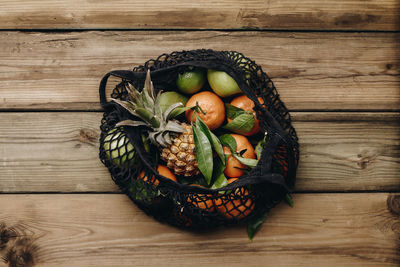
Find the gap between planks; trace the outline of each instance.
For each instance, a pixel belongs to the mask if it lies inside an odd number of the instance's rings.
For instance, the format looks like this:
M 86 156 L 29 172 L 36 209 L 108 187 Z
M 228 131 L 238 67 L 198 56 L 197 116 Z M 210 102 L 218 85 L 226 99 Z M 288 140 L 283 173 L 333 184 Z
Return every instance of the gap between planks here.
M 206 0 L 199 2 L 195 2 L 188 0 L 179 1 L 173 0 L 168 1 L 154 0 L 150 2 L 137 1 L 129 1 L 97 2 L 74 0 L 63 2 L 44 0 L 39 1 L 25 0 L 18 1 L 3 1 L 0 5 L 3 14 L 0 18 L 0 29 L 37 29 L 78 28 L 82 29 L 97 28 L 128 28 L 132 29 L 141 28 L 206 29 L 204 28 L 221 29 L 241 28 L 248 29 L 266 29 L 277 28 L 290 30 L 295 29 L 372 30 L 399 30 L 400 7 L 397 0 L 371 0 L 367 2 L 362 0 L 348 1 L 343 0 L 333 1 L 303 0 L 300 5 L 296 0 L 243 1 L 239 0 L 221 1 Z

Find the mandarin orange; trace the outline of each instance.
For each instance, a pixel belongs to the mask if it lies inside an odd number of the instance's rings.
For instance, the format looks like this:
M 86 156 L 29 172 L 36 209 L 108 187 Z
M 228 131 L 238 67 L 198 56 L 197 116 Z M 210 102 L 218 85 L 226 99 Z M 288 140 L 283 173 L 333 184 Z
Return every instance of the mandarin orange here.
M 201 111 L 197 112 L 199 116 L 209 128 L 211 130 L 216 129 L 221 126 L 224 121 L 225 117 L 225 106 L 222 100 L 215 94 L 208 91 L 204 91 L 199 93 L 195 94 L 190 98 L 186 104 L 186 107 L 194 107 L 197 103 L 205 113 L 204 115 Z M 193 114 L 194 111 L 191 109 L 186 111 L 185 115 L 188 122 L 195 121 L 196 118 Z
M 254 125 L 252 129 L 248 132 L 242 135 L 249 136 L 253 135 L 259 132 L 261 128 L 260 129 L 259 121 L 257 118 L 256 113 L 253 108 L 255 107 L 255 105 L 253 101 L 245 95 L 240 95 L 232 100 L 230 104 L 233 106 L 240 108 L 247 112 L 252 112 L 252 113 L 254 117 Z M 264 103 L 263 99 L 259 96 L 258 101 L 262 104 Z M 228 118 L 228 123 L 232 120 Z
M 203 194 L 197 194 L 187 197 L 187 202 L 198 208 L 202 209 L 209 212 L 213 212 L 215 209 L 213 201 L 211 198 L 211 195 Z M 196 184 L 190 184 L 190 186 L 196 186 L 204 188 L 203 186 Z
M 157 170 L 158 173 L 163 176 L 173 181 L 177 182 L 177 180 L 176 176 L 172 173 L 170 169 L 165 166 L 161 165 L 158 165 Z M 137 178 L 137 179 L 141 179 L 145 182 L 147 182 L 153 184 L 154 186 L 158 186 L 159 184 L 158 178 L 157 180 L 154 175 L 152 177 L 149 181 L 148 177 L 145 174 L 144 169 Z
M 224 153 L 228 156 L 224 173 L 227 177 L 238 177 L 243 175 L 243 170 L 247 166 L 241 163 L 235 158 L 231 155 L 231 151 L 228 147 L 224 146 L 223 149 L 224 149 Z M 256 157 L 255 151 L 253 147 L 245 136 L 236 134 L 231 134 L 231 135 L 235 140 L 237 145 L 236 152 L 239 153 L 244 150 L 246 150 L 241 156 L 245 158 L 248 158 L 255 159 Z
M 235 219 L 240 220 L 248 215 L 254 210 L 255 204 L 252 199 L 248 197 L 249 193 L 249 190 L 241 187 L 234 190 L 228 197 L 233 200 L 227 200 L 219 198 L 214 200 L 214 204 L 217 208 L 217 211 L 221 214 L 226 218 L 231 219 Z M 235 182 L 239 178 L 232 178 L 228 180 L 228 184 Z

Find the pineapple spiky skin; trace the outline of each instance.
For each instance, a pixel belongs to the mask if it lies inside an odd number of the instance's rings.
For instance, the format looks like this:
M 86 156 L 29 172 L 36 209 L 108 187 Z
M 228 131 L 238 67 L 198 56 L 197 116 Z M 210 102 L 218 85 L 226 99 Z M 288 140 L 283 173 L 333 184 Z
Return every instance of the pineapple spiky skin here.
M 172 141 L 174 143 L 168 147 L 163 148 L 161 153 L 161 157 L 167 164 L 168 168 L 172 169 L 176 175 L 192 176 L 200 174 L 197 163 L 195 152 L 195 147 L 192 129 L 190 125 L 183 123 L 180 125 L 186 130 L 185 132 L 175 136 Z

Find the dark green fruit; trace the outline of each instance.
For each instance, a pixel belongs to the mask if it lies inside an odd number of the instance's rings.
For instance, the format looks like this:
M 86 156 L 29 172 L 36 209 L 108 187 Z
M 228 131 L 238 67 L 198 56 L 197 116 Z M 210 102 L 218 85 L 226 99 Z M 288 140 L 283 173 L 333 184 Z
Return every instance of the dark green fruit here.
M 104 139 L 103 144 L 103 148 L 105 152 L 107 159 L 114 165 L 120 167 L 130 167 L 134 166 L 139 163 L 138 157 L 133 145 L 127 136 L 122 127 L 116 127 L 109 131 Z
M 192 69 L 178 75 L 176 83 L 179 91 L 186 94 L 193 94 L 199 91 L 203 86 L 206 81 L 206 77 L 205 73 L 202 69 L 196 68 L 192 68 Z

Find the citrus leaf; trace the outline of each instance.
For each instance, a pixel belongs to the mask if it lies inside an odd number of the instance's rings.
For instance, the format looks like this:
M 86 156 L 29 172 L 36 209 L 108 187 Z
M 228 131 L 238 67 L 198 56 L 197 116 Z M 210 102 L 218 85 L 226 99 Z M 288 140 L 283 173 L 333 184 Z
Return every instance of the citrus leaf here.
M 228 181 L 226 177 L 222 172 L 217 178 L 216 176 L 216 179 L 212 186 L 211 185 L 211 189 L 217 189 L 225 186 L 228 185 Z
M 213 173 L 213 177 L 215 177 L 215 179 L 213 185 L 212 184 L 211 189 L 215 189 L 223 187 L 229 184 L 228 183 L 226 176 L 224 175 L 225 165 L 219 158 L 217 158 Z M 225 158 L 225 155 L 224 156 Z
M 229 134 L 225 134 L 221 136 L 220 135 L 219 139 L 223 145 L 229 147 L 232 153 L 233 151 L 233 154 L 236 150 L 237 146 L 236 140 Z
M 231 119 L 233 119 L 237 117 L 242 114 L 246 113 L 245 112 L 243 109 L 239 108 L 227 103 L 225 103 L 226 116 Z
M 226 164 L 226 161 L 222 146 L 221 142 L 220 141 L 215 134 L 212 133 L 208 127 L 199 116 L 196 116 L 196 122 L 195 122 L 199 129 L 203 131 L 205 133 L 213 147 L 219 157 L 224 165 Z
M 224 129 L 232 131 L 239 134 L 242 134 L 250 132 L 254 125 L 254 117 L 253 115 L 248 113 L 244 113 L 236 117 L 231 121 L 224 126 L 223 127 Z
M 289 194 L 286 194 L 285 199 L 285 201 L 289 206 L 294 207 L 294 202 L 292 197 L 291 194 L 287 193 Z
M 257 166 L 258 162 L 258 160 L 249 158 L 245 158 L 238 155 L 236 154 L 238 153 L 233 153 L 232 155 L 241 163 L 248 166 L 252 168 L 256 166 Z
M 188 110 L 192 108 L 188 107 L 185 107 L 181 106 L 183 107 L 177 107 L 175 108 L 168 114 L 167 119 L 172 119 L 178 116 Z M 180 103 L 178 103 L 182 105 L 184 104 Z
M 212 150 L 211 145 L 207 137 L 203 131 L 202 131 L 195 125 L 193 128 L 193 134 L 195 145 L 196 154 L 196 158 L 198 165 L 198 167 L 201 172 L 205 178 L 208 185 L 210 184 L 212 178 L 213 166 L 213 161 Z
M 255 152 L 257 156 L 257 159 L 260 159 L 262 155 L 262 150 L 263 152 L 264 147 L 266 144 L 266 137 L 263 138 L 263 139 L 258 142 L 255 148 Z
M 226 159 L 225 154 L 224 154 L 222 145 L 220 141 L 217 136 L 210 131 L 211 138 L 214 149 L 221 160 L 224 167 L 226 164 Z
M 264 222 L 267 216 L 268 212 L 265 213 L 265 214 L 257 218 L 253 218 L 252 220 L 248 221 L 247 226 L 248 238 L 249 236 L 249 238 L 251 242 L 253 238 L 260 228 Z

